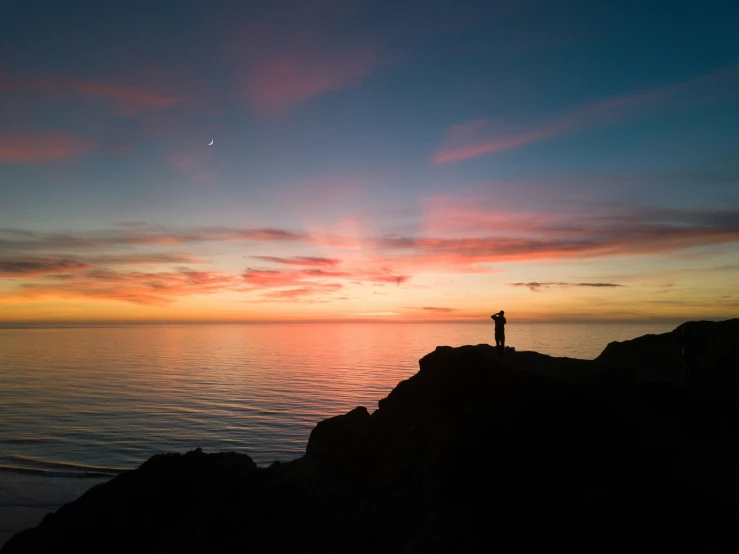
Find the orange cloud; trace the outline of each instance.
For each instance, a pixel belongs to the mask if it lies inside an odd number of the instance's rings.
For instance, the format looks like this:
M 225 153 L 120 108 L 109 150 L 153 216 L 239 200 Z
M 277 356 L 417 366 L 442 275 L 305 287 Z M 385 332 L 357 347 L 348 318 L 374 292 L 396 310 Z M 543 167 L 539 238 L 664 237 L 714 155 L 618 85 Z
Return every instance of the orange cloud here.
M 316 284 L 309 286 L 273 291 L 263 294 L 264 298 L 272 299 L 289 300 L 326 293 L 330 293 L 338 291 L 342 289 L 343 285 L 339 283 L 328 283 L 324 284 Z
M 23 163 L 55 161 L 83 156 L 89 153 L 92 149 L 94 144 L 92 140 L 67 133 L 55 132 L 21 132 L 19 133 L 8 133 L 0 134 L 0 163 Z
M 254 269 L 248 269 L 241 275 L 248 286 L 263 288 L 280 287 L 293 285 L 305 282 L 306 275 L 299 271 L 262 270 Z
M 327 252 L 342 252 L 341 257 L 291 256 L 255 256 L 271 266 L 247 269 L 240 274 L 186 269 L 162 271 L 118 271 L 113 264 L 192 262 L 188 255 L 131 252 L 132 246 L 143 248 L 165 244 L 186 244 L 204 241 L 227 241 L 242 240 L 294 244 L 299 248 L 315 246 L 314 237 L 280 229 L 244 229 L 224 227 L 188 228 L 167 231 L 139 224 L 121 229 L 75 234 L 0 229 L 0 276 L 21 282 L 9 292 L 11 297 L 37 298 L 60 297 L 89 297 L 111 299 L 143 304 L 162 305 L 182 296 L 220 291 L 246 294 L 267 301 L 335 300 L 333 293 L 344 287 L 414 286 L 411 277 L 440 273 L 470 274 L 495 271 L 489 264 L 514 261 L 598 258 L 671 252 L 696 247 L 739 242 L 739 206 L 720 209 L 627 210 L 619 211 L 553 213 L 545 216 L 528 213 L 508 213 L 491 210 L 490 224 L 485 226 L 485 202 L 479 201 L 427 202 L 433 209 L 425 215 L 439 215 L 437 226 L 426 228 L 416 236 L 359 236 L 360 250 L 339 246 Z M 606 280 L 595 282 L 527 282 L 512 284 L 534 290 L 550 287 L 611 287 L 617 284 Z M 465 226 L 465 209 L 471 210 L 469 220 L 482 222 L 479 230 Z M 69 252 L 89 252 L 89 256 L 69 256 Z M 28 254 L 39 250 L 37 258 Z
M 314 269 L 283 270 L 247 269 L 242 275 L 247 291 L 261 291 L 261 301 L 290 301 L 303 302 L 308 300 L 313 301 L 325 301 L 319 299 L 325 295 L 334 293 L 343 289 L 344 285 L 336 280 L 349 277 L 348 272 L 326 271 L 321 269 L 313 268 Z M 338 300 L 335 296 L 329 298 Z M 331 279 L 327 283 L 325 279 Z M 272 258 L 265 255 L 267 259 Z
M 248 286 L 256 288 L 273 288 L 308 284 L 312 285 L 325 279 L 347 279 L 356 284 L 402 284 L 407 282 L 411 277 L 395 273 L 389 268 L 382 268 L 378 270 L 335 271 L 319 269 L 279 270 L 247 269 L 242 275 L 245 282 Z
M 452 163 L 513 149 L 558 136 L 574 133 L 661 110 L 671 109 L 714 101 L 725 95 L 735 96 L 739 93 L 736 82 L 739 75 L 739 66 L 732 66 L 686 81 L 672 84 L 659 89 L 609 99 L 576 108 L 533 128 L 512 127 L 501 122 L 482 120 L 477 120 L 452 127 L 447 134 L 443 147 L 433 155 L 432 162 L 438 165 Z M 721 94 L 716 93 L 717 87 L 727 91 Z
M 103 269 L 96 269 L 70 276 L 66 275 L 50 275 L 49 279 L 56 282 L 50 283 L 23 283 L 9 294 L 35 300 L 53 298 L 91 298 L 122 301 L 139 304 L 159 306 L 168 304 L 178 297 L 187 295 L 212 293 L 228 290 L 238 290 L 241 282 L 237 276 L 216 272 L 200 272 L 182 268 L 176 272 L 120 272 Z

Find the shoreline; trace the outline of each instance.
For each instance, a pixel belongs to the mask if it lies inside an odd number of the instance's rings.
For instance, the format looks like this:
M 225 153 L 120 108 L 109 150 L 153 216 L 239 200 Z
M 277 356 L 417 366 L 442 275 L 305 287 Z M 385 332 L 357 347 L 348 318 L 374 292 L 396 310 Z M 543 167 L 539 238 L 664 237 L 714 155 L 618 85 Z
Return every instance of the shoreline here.
M 502 357 L 492 345 L 440 346 L 419 361 L 420 371 L 397 384 L 372 412 L 361 406 L 321 421 L 312 429 L 303 456 L 263 467 L 244 454 L 195 450 L 153 456 L 135 470 L 104 481 L 102 486 L 66 505 L 34 529 L 20 534 L 6 551 L 33 554 L 59 543 L 72 547 L 80 536 L 80 552 L 91 552 L 112 532 L 125 539 L 111 547 L 121 553 L 133 544 L 186 543 L 197 538 L 199 552 L 258 537 L 265 549 L 285 547 L 292 552 L 306 535 L 314 551 L 343 552 L 350 546 L 426 545 L 463 539 L 468 547 L 484 545 L 489 536 L 469 523 L 500 517 L 498 533 L 518 536 L 517 526 L 542 526 L 565 540 L 568 522 L 580 518 L 603 536 L 623 527 L 625 545 L 646 528 L 656 541 L 672 530 L 696 521 L 691 540 L 700 546 L 711 526 L 719 528 L 723 542 L 730 540 L 723 523 L 734 516 L 737 443 L 739 437 L 739 383 L 731 367 L 739 351 L 733 341 L 739 329 L 739 318 L 721 323 L 702 323 L 690 328 L 701 345 L 696 374 L 686 377 L 681 349 L 682 326 L 660 335 L 649 334 L 622 342 L 612 341 L 595 360 L 548 356 L 531 351 L 509 351 Z M 7 515 L 26 524 L 47 513 L 46 508 L 7 506 Z M 498 499 L 482 513 L 471 508 L 489 494 Z M 706 510 L 697 521 L 689 507 L 700 504 Z M 525 524 L 516 515 L 518 510 L 533 510 Z M 266 539 L 278 535 L 281 545 L 274 546 Z M 415 512 L 420 520 L 400 525 Z M 284 528 L 295 530 L 296 537 L 285 536 Z M 157 520 L 157 514 L 166 514 L 167 525 Z M 152 507 L 140 514 L 141 501 Z M 506 505 L 502 515 L 495 506 Z

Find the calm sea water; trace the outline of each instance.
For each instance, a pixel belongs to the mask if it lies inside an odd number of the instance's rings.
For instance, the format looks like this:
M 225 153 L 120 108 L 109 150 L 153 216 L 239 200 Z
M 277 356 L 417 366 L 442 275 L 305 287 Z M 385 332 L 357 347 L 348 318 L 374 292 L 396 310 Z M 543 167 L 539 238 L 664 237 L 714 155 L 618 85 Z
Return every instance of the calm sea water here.
M 134 467 L 156 453 L 201 448 L 207 451 L 235 451 L 249 454 L 259 465 L 294 458 L 303 454 L 311 428 L 319 421 L 364 404 L 371 412 L 398 382 L 416 373 L 419 359 L 439 345 L 492 343 L 492 325 L 471 323 L 413 324 L 344 324 L 281 324 L 145 326 L 88 328 L 0 329 L 0 538 L 29 522 L 18 516 L 19 506 L 44 512 L 76 497 L 85 489 L 121 469 Z M 515 324 L 507 325 L 507 342 L 519 350 L 535 350 L 546 354 L 593 359 L 611 341 L 672 330 L 673 324 Z

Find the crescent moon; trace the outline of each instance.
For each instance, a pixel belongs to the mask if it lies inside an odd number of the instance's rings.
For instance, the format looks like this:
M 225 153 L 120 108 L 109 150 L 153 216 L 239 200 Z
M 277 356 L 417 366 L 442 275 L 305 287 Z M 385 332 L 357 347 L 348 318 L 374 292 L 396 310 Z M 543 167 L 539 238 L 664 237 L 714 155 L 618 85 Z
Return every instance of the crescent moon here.
M 210 143 L 207 145 L 213 145 L 214 143 L 214 139 L 212 139 Z

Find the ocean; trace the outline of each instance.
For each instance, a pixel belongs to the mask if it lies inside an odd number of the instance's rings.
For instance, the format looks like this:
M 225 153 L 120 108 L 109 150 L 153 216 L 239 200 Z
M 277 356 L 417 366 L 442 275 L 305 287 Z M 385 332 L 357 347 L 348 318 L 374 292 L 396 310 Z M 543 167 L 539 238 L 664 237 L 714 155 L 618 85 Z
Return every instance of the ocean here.
M 259 465 L 292 459 L 303 454 L 310 432 L 317 422 L 363 404 L 372 412 L 397 383 L 418 371 L 418 360 L 439 345 L 494 343 L 492 323 L 300 323 L 284 324 L 141 325 L 137 326 L 0 329 L 0 546 L 17 530 L 36 524 L 43 515 L 74 499 L 90 487 L 161 452 L 183 452 L 199 447 L 206 451 L 231 451 L 249 454 Z M 519 350 L 533 350 L 554 356 L 594 359 L 609 342 L 669 331 L 675 324 L 634 324 L 516 323 L 512 320 L 506 327 L 507 344 Z

